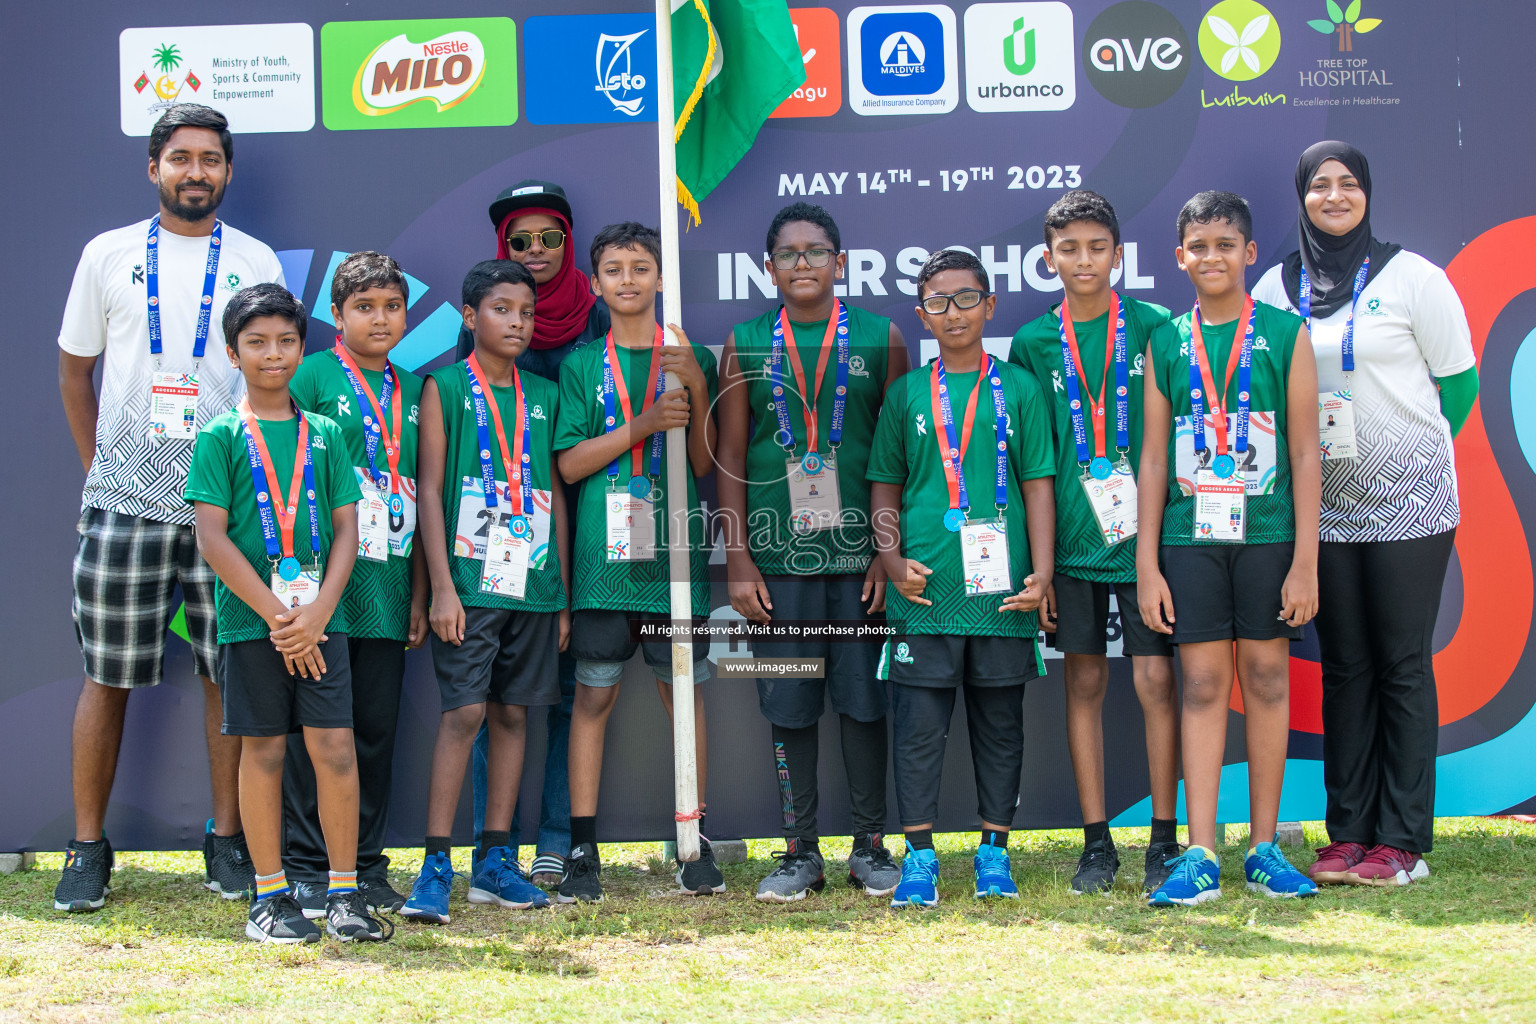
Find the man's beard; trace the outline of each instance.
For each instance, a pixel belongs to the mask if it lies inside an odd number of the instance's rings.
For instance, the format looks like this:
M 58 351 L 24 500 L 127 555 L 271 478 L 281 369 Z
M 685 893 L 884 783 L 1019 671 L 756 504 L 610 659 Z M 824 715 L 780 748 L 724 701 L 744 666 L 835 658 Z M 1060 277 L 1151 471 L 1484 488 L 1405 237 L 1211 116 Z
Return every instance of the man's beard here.
M 215 189 L 209 184 L 210 193 L 206 201 L 198 206 L 182 202 L 174 190 L 162 182 L 158 188 L 160 203 L 169 212 L 179 218 L 188 222 L 198 222 L 214 214 L 222 200 L 224 192 L 223 188 Z

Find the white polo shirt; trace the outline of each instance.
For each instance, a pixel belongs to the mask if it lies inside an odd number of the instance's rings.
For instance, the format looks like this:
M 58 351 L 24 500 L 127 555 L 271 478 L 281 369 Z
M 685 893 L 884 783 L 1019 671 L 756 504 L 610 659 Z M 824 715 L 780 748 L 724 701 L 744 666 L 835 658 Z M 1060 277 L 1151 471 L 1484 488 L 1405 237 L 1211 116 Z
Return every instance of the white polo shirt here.
M 1460 521 L 1454 453 L 1449 425 L 1441 412 L 1435 379 L 1456 375 L 1476 365 L 1463 304 L 1443 270 L 1416 253 L 1400 251 L 1365 287 L 1355 308 L 1353 398 L 1358 455 L 1353 459 L 1324 461 L 1322 475 L 1321 540 L 1333 542 L 1389 541 L 1420 538 L 1454 529 Z M 1309 326 L 1317 362 L 1320 392 L 1344 388 L 1342 341 L 1350 306 L 1345 305 L 1326 318 L 1314 318 Z M 1280 265 L 1267 271 L 1251 292 L 1256 299 L 1296 313 L 1296 295 L 1285 295 Z
M 150 352 L 145 267 L 149 219 L 98 235 L 85 246 L 69 293 L 58 342 L 62 351 L 81 357 L 104 356 L 95 450 L 81 504 L 158 521 L 192 525 L 195 510 L 181 498 L 195 441 L 147 438 L 150 387 L 157 360 Z M 221 320 L 229 299 L 240 289 L 262 282 L 283 283 L 281 264 L 270 247 L 225 223 L 207 343 L 198 371 L 197 428 L 234 406 L 243 392 L 243 380 L 226 355 Z M 178 235 L 162 228 L 159 233 L 159 303 L 162 332 L 161 370 L 193 372 L 193 350 L 210 238 Z

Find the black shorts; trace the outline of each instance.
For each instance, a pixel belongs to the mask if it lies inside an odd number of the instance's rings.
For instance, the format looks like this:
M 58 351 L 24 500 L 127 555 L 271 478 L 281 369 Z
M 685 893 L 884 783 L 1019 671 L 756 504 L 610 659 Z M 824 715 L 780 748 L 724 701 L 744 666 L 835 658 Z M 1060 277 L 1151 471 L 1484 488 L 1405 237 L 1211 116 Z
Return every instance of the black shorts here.
M 283 658 L 269 639 L 253 639 L 218 646 L 217 678 L 222 698 L 222 735 L 261 737 L 282 736 L 304 727 L 347 729 L 352 727 L 352 682 L 348 636 L 333 631 L 318 647 L 327 669 L 319 681 L 289 674 Z
M 941 688 L 961 686 L 996 687 L 1021 685 L 1044 674 L 1043 661 L 1033 638 L 987 636 L 914 634 L 894 637 L 881 648 L 880 677 L 899 685 Z
M 815 638 L 778 641 L 754 641 L 751 648 L 755 657 L 824 659 L 823 679 L 763 677 L 757 679 L 760 708 L 767 720 L 783 728 L 798 729 L 813 725 L 823 714 L 828 693 L 834 712 L 861 722 L 875 722 L 887 715 L 887 683 L 878 676 L 880 641 L 838 642 Z M 861 600 L 864 573 L 815 576 L 766 576 L 774 620 L 853 623 L 882 623 L 885 616 L 864 614 L 868 603 Z
M 569 652 L 577 661 L 575 673 L 577 682 L 588 686 L 605 687 L 617 684 L 621 679 L 624 665 L 640 650 L 646 663 L 661 681 L 670 683 L 672 676 L 672 645 L 669 639 L 642 640 L 632 639 L 631 623 L 667 624 L 671 617 L 661 613 L 598 609 L 584 609 L 573 613 Z M 696 636 L 692 641 L 695 683 L 705 682 L 710 676 L 708 657 L 710 643 L 706 636 Z M 708 621 L 703 618 L 692 618 L 694 628 L 702 628 Z
M 1162 546 L 1159 557 L 1176 615 L 1171 643 L 1176 644 L 1244 639 L 1248 640 L 1301 639 L 1304 631 L 1281 620 L 1281 589 L 1292 563 L 1294 546 L 1292 542 L 1260 544 L 1209 544 Z
M 1056 601 L 1057 621 L 1055 633 L 1045 633 L 1047 645 L 1063 653 L 1087 655 L 1106 655 L 1108 636 L 1115 627 L 1109 608 L 1109 597 L 1112 588 L 1118 605 L 1115 618 L 1122 633 L 1124 656 L 1170 656 L 1174 653 L 1166 634 L 1159 634 L 1146 626 L 1140 615 L 1135 583 L 1092 582 L 1058 572 L 1053 578 Z
M 432 650 L 443 712 L 470 705 L 488 702 L 518 706 L 542 706 L 560 703 L 558 672 L 559 613 L 496 608 L 464 607 L 465 625 L 463 644 L 456 646 L 432 635 Z

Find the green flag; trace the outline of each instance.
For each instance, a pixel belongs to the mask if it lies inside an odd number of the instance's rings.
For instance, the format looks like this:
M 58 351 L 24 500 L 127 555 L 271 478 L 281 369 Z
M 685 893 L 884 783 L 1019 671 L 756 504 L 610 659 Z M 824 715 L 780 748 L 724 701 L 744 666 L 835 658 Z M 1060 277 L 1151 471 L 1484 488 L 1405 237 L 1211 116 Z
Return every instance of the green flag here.
M 778 105 L 806 80 L 804 64 L 786 0 L 671 0 L 675 133 L 679 198 L 696 224 L 699 219 L 698 202 L 707 196 L 749 150 L 760 128 Z

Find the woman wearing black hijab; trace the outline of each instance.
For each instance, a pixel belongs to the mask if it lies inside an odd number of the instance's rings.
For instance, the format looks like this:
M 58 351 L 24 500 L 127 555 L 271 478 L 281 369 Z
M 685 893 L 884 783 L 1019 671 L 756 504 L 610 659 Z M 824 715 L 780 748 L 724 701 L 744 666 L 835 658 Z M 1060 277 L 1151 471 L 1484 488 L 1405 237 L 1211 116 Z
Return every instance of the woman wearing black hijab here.
M 1318 629 L 1322 666 L 1326 820 L 1330 840 L 1309 872 L 1316 882 L 1403 886 L 1429 875 L 1423 855 L 1432 849 L 1438 710 L 1432 661 L 1434 626 L 1459 514 L 1453 443 L 1477 396 L 1477 375 L 1465 310 L 1444 272 L 1425 258 L 1373 237 L 1370 224 L 1371 176 L 1365 155 L 1342 141 L 1324 141 L 1304 151 L 1296 168 L 1300 248 L 1265 274 L 1253 291 L 1254 298 L 1307 316 L 1318 366 L 1320 435 L 1323 453 Z

